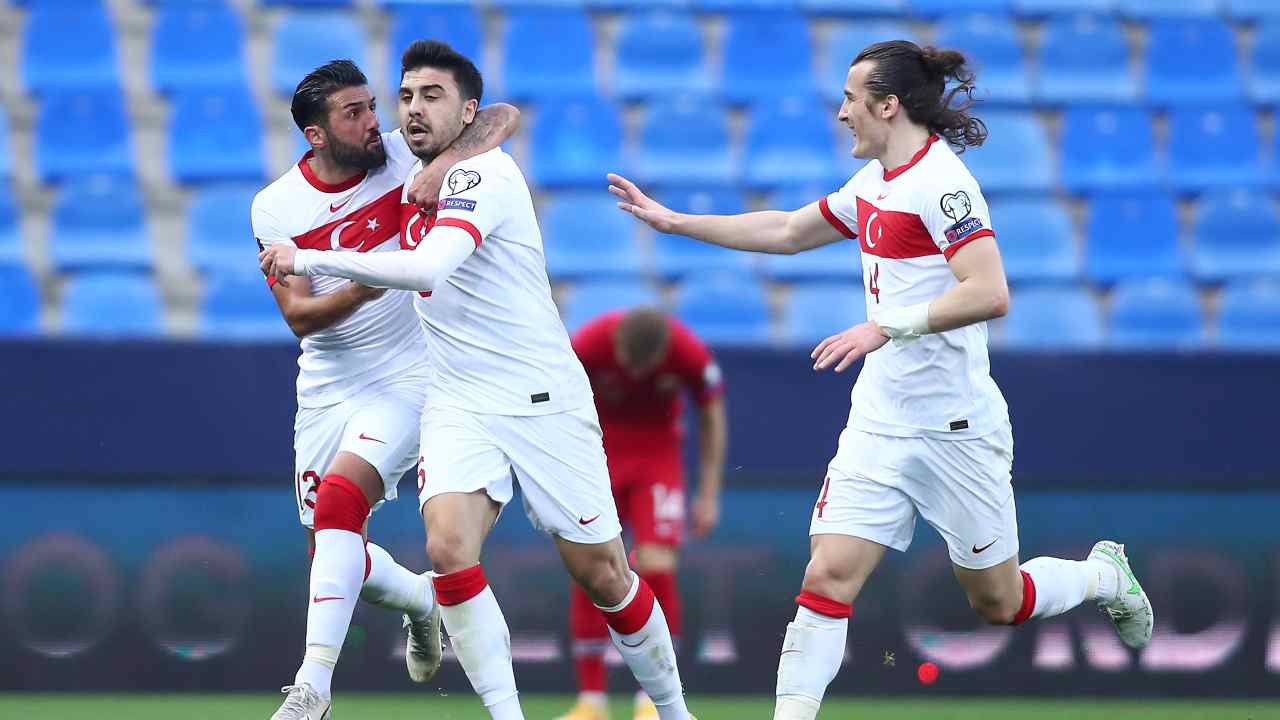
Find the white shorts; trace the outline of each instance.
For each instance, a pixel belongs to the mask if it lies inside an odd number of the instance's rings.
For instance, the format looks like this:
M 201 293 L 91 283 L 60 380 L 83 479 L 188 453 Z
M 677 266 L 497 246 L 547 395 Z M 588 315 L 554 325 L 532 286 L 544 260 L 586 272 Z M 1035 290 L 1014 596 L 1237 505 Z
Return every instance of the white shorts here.
M 1015 506 L 1011 484 L 1012 434 L 1007 423 L 1003 429 L 975 439 L 945 440 L 923 437 L 897 437 L 870 433 L 846 427 L 840 437 L 838 450 L 831 463 L 812 516 L 810 534 L 843 534 L 870 540 L 903 552 L 912 540 L 917 512 L 945 538 L 953 564 L 975 570 L 992 567 L 1016 555 L 1019 549 Z
M 426 379 L 422 374 L 392 377 L 372 384 L 341 403 L 318 408 L 298 408 L 295 424 L 295 497 L 301 523 L 307 528 L 313 527 L 315 499 L 318 485 L 336 455 L 343 451 L 355 454 L 377 469 L 384 483 L 384 500 L 396 500 L 398 480 L 418 461 L 418 433 L 424 406 Z
M 571 542 L 593 544 L 610 541 L 621 533 L 602 444 L 602 433 L 593 404 L 573 410 L 537 416 L 513 416 L 475 413 L 452 407 L 429 407 L 422 418 L 422 459 L 419 476 L 420 508 L 431 498 L 446 493 L 468 493 L 484 490 L 492 500 L 504 505 L 513 498 L 513 483 L 519 483 L 527 515 L 536 528 Z

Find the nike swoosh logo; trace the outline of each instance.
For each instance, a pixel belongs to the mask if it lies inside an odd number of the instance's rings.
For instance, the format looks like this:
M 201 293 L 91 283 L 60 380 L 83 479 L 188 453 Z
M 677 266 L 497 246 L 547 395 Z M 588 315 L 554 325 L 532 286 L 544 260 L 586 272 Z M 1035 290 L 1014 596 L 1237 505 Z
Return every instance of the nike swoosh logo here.
M 600 517 L 599 514 L 589 519 L 585 519 L 580 516 L 579 523 L 582 525 L 588 525 L 592 523 Z
M 362 433 L 358 436 L 358 439 L 372 441 L 377 442 L 382 444 L 386 444 L 385 442 L 379 439 L 365 435 L 366 434 Z
M 336 213 L 348 203 L 352 199 L 349 197 L 341 203 L 335 205 L 331 203 L 330 208 L 331 213 Z
M 339 600 L 344 599 L 340 596 L 317 596 L 319 595 L 313 597 L 313 603 L 319 603 L 327 601 L 335 600 Z
M 887 192 L 886 194 L 878 195 L 876 199 L 878 201 L 882 200 L 887 197 Z
M 647 636 L 642 638 L 634 645 L 629 643 L 623 638 L 618 638 L 621 644 L 629 648 L 638 648 L 647 640 Z
M 997 542 L 998 542 L 999 538 L 997 538 L 986 545 L 980 548 L 975 545 L 972 548 L 972 553 L 979 554 L 990 548 L 992 546 Z

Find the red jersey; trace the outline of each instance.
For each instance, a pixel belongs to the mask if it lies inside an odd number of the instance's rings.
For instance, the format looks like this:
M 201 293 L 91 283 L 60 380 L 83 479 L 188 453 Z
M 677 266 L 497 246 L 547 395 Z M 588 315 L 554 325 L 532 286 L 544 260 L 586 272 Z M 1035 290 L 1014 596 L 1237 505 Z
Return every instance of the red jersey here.
M 638 378 L 630 376 L 618 362 L 615 335 L 624 312 L 614 310 L 587 323 L 573 336 L 573 346 L 589 377 L 603 431 L 606 453 L 612 456 L 637 451 L 653 452 L 661 445 L 677 449 L 682 435 L 683 391 L 688 392 L 699 406 L 705 406 L 720 396 L 723 388 L 720 370 L 705 344 L 675 318 L 668 318 L 669 340 L 666 354 L 653 370 Z

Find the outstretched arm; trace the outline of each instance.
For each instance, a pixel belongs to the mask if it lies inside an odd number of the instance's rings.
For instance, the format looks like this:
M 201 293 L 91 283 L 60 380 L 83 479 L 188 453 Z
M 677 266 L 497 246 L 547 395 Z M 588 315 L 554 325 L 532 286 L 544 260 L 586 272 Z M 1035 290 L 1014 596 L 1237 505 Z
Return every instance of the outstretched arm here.
M 479 110 L 473 120 L 450 146 L 443 151 L 418 173 L 411 183 L 408 192 L 408 201 L 426 211 L 435 210 L 446 171 L 456 163 L 483 153 L 497 147 L 510 138 L 519 125 L 520 111 L 514 106 L 503 103 L 496 103 Z
M 365 253 L 298 250 L 292 246 L 274 245 L 260 254 L 260 266 L 268 277 L 284 278 L 290 275 L 316 276 L 321 275 L 346 278 L 370 287 L 422 291 L 431 291 L 445 281 L 479 245 L 478 239 L 466 230 L 450 226 L 437 226 L 431 230 L 428 240 L 415 250 Z
M 793 212 L 775 211 L 754 212 L 729 216 L 684 214 L 674 212 L 648 197 L 633 183 L 624 177 L 610 173 L 608 177 L 611 192 L 620 199 L 617 206 L 662 233 L 683 235 L 708 243 L 739 250 L 777 254 L 793 254 L 839 241 L 845 238 L 825 220 L 816 202 Z

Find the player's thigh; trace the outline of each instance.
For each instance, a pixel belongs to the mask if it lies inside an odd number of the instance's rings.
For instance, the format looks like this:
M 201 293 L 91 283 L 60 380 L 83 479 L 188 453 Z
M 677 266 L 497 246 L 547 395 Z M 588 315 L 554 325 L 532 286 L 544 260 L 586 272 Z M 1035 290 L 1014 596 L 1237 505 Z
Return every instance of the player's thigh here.
M 686 528 L 686 492 L 679 448 L 663 448 L 651 454 L 632 471 L 638 475 L 629 482 L 625 512 L 620 508 L 622 523 L 631 529 L 635 546 L 649 548 L 667 548 L 673 551 L 683 544 Z
M 570 542 L 585 544 L 605 543 L 620 535 L 621 528 L 613 496 L 601 439 L 601 432 L 594 407 L 589 405 L 575 410 L 539 416 L 490 416 L 486 418 L 506 455 L 510 458 L 517 480 L 520 484 L 526 511 L 535 527 Z
M 814 593 L 845 603 L 852 603 L 882 558 L 888 546 L 861 537 L 839 534 L 822 534 L 811 536 L 811 554 L 802 585 L 803 590 Z
M 416 377 L 383 381 L 362 391 L 352 403 L 353 407 L 345 427 L 339 451 L 354 457 L 343 459 L 344 469 L 359 473 L 371 487 L 360 486 L 380 504 L 381 499 L 392 501 L 398 497 L 398 485 L 405 472 L 413 467 L 419 456 L 420 429 L 422 420 L 424 387 Z
M 483 543 L 501 511 L 501 505 L 488 496 L 483 489 L 468 493 L 452 492 L 433 495 L 421 508 L 427 536 L 427 551 L 436 572 L 446 574 L 471 567 L 479 563 Z
M 338 452 L 343 440 L 344 430 L 352 408 L 344 402 L 332 405 L 318 408 L 299 408 L 296 415 L 294 433 L 295 471 L 293 480 L 295 500 L 301 524 L 308 529 L 314 527 L 314 510 L 319 485 Z
M 909 497 L 898 487 L 899 479 L 894 461 L 898 438 L 891 438 L 847 428 L 841 434 L 837 453 L 831 462 L 818 494 L 811 516 L 810 535 L 841 535 L 859 538 L 900 551 L 906 551 L 913 537 L 916 515 Z
M 921 438 L 911 439 L 916 448 L 904 461 L 904 486 L 922 517 L 941 534 L 947 545 L 952 563 L 959 568 L 979 571 L 999 565 L 1017 556 L 1019 548 L 1016 508 L 1011 481 L 1012 442 L 1007 428 L 980 438 L 950 441 Z

